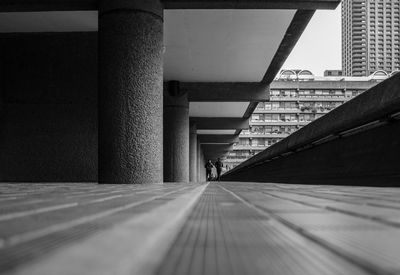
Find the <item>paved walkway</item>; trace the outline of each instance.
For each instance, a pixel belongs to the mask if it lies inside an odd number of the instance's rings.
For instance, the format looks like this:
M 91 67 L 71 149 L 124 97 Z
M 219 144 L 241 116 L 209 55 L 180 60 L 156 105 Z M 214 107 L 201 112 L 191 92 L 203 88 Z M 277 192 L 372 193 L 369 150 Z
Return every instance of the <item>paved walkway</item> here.
M 0 184 L 0 274 L 66 274 L 114 274 L 123 275 L 141 274 L 175 275 L 194 274 L 253 274 L 311 275 L 332 274 L 400 274 L 400 188 L 384 188 L 329 186 L 313 186 L 274 184 L 221 182 L 204 184 L 125 185 L 73 184 Z

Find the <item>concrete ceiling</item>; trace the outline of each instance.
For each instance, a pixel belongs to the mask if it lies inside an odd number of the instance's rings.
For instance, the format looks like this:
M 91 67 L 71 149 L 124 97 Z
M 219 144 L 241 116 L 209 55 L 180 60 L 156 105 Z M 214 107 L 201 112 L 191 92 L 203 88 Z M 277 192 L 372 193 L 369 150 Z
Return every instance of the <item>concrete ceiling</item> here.
M 165 10 L 164 15 L 164 37 L 166 49 L 164 57 L 164 79 L 192 82 L 247 82 L 260 81 L 267 70 L 276 52 L 295 13 L 295 10 Z
M 164 43 L 165 47 L 164 60 L 164 81 L 173 80 L 184 82 L 260 82 L 270 66 L 295 15 L 296 10 L 285 9 L 263 10 L 230 9 L 208 10 L 185 10 L 164 10 Z M 4 33 L 15 32 L 55 32 L 98 31 L 98 11 L 53 11 L 51 12 L 28 12 L 0 13 L 0 32 Z M 190 117 L 210 117 L 239 118 L 243 117 L 250 106 L 250 102 L 190 102 Z M 198 134 L 235 134 L 237 129 L 227 130 L 205 130 L 199 129 Z
M 164 81 L 174 80 L 186 82 L 260 82 L 270 65 L 276 53 L 295 14 L 296 10 L 165 10 L 164 15 L 164 41 L 165 45 L 164 64 Z M 240 118 L 244 116 L 251 102 L 190 102 L 189 113 L 191 117 L 223 117 Z M 233 130 L 199 130 L 198 134 L 233 134 L 237 131 Z
M 190 117 L 242 117 L 246 110 L 249 104 L 248 102 L 190 102 L 189 113 Z
M 98 11 L 53 11 L 51 12 L 24 12 L 4 13 L 0 13 L 0 33 L 27 32 L 65 32 L 88 31 L 98 31 Z

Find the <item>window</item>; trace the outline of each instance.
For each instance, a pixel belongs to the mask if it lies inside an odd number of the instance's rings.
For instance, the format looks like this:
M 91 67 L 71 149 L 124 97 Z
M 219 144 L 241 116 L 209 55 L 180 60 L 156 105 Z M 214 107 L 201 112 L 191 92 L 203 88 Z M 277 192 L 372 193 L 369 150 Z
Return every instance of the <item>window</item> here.
M 240 138 L 239 140 L 239 144 L 243 146 L 250 145 L 250 139 L 248 138 Z
M 260 110 L 264 110 L 265 106 L 266 103 L 262 102 L 260 102 L 259 104 L 258 102 L 257 109 Z
M 254 122 L 260 122 L 264 121 L 264 115 L 262 114 L 254 114 L 253 113 L 252 118 L 251 120 Z
M 258 134 L 256 135 L 263 134 L 265 133 L 264 128 L 263 126 L 251 126 L 250 131 L 253 134 Z

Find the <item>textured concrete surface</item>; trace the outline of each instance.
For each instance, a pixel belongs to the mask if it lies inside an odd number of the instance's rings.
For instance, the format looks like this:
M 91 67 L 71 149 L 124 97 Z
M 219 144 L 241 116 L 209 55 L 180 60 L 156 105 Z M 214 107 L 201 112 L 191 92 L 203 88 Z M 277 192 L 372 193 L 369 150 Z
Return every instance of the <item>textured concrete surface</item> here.
M 400 186 L 400 157 L 399 153 L 400 141 L 397 137 L 400 135 L 400 120 L 378 128 L 376 128 L 350 136 L 333 140 L 315 147 L 311 149 L 298 152 L 249 168 L 245 168 L 236 172 L 223 176 L 223 180 L 228 180 L 246 181 L 249 177 L 253 181 L 259 181 L 286 182 L 308 184 L 334 184 L 357 185 L 392 186 Z
M 238 130 L 241 129 L 248 129 L 249 127 L 249 119 L 247 118 L 227 117 L 220 118 L 210 117 L 191 117 L 190 122 L 196 123 L 197 127 L 197 129 L 208 129 L 221 130 L 225 129 L 229 130 L 234 129 Z
M 218 274 L 335 275 L 400 274 L 400 219 L 399 188 L 386 188 L 281 184 L 238 182 L 222 182 L 207 184 L 178 183 L 138 185 L 59 184 L 0 184 L 0 274 L 38 274 L 42 275 L 63 274 L 114 274 L 118 275 L 155 274 L 201 274 L 214 275 Z
M 239 141 L 239 135 L 199 135 L 199 141 L 201 144 L 214 143 L 238 143 Z
M 205 169 L 204 166 L 205 164 L 204 153 L 203 151 L 200 143 L 198 139 L 197 145 L 198 147 L 197 156 L 198 154 L 198 173 L 197 171 L 198 176 L 198 180 L 199 182 L 203 182 L 206 181 Z
M 225 102 L 229 101 L 233 102 L 264 101 L 269 100 L 269 87 L 262 90 L 258 82 L 188 82 L 182 82 L 180 85 L 182 90 L 188 93 L 189 97 L 189 101 L 200 102 L 204 101 L 207 102 L 212 102 L 217 101 Z
M 202 169 L 201 168 L 201 156 L 202 158 L 201 153 L 202 155 L 201 148 L 201 143 L 200 145 L 199 140 L 197 137 L 197 181 L 200 182 L 201 180 L 201 173 Z
M 162 63 L 163 31 L 162 18 L 146 11 L 147 3 L 142 12 L 136 5 L 136 9 L 130 9 L 130 5 L 125 6 L 125 1 L 117 1 L 121 6 L 106 6 L 104 15 L 100 10 L 99 23 L 99 127 L 99 181 L 105 183 L 143 183 L 162 182 L 163 178 L 163 130 Z
M 189 177 L 190 181 L 194 182 L 198 181 L 197 178 L 197 171 L 198 167 L 197 160 L 198 159 L 197 154 L 198 147 L 197 144 L 197 128 L 195 124 L 191 124 L 190 127 L 189 140 L 189 144 L 190 148 L 189 151 Z
M 0 34 L 0 59 L 1 67 L 0 82 L 3 105 L 0 109 L 0 181 L 35 181 L 40 182 L 47 181 L 52 182 L 57 181 L 68 182 L 97 181 L 97 33 L 37 33 L 35 34 Z
M 164 114 L 163 118 L 164 122 L 164 182 L 185 182 L 189 181 L 189 168 L 190 164 L 189 157 L 189 106 L 187 93 L 181 93 L 178 82 L 170 82 L 169 88 L 164 90 Z

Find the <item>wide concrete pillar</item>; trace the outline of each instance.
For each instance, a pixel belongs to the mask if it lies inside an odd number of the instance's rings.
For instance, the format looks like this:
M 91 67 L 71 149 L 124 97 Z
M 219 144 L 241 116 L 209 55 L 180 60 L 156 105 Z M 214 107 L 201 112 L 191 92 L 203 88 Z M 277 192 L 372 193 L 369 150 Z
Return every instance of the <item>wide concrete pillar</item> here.
M 168 88 L 164 90 L 164 182 L 189 182 L 189 110 L 188 93 L 182 93 L 179 87 L 179 82 L 175 81 L 170 81 L 168 84 Z
M 163 168 L 163 126 L 162 121 L 163 109 L 163 97 L 162 93 L 163 77 L 162 55 L 163 51 L 163 21 L 162 17 L 163 9 L 160 0 L 101 0 L 99 4 L 99 125 L 99 183 L 147 183 L 162 182 Z
M 191 182 L 193 182 L 197 181 L 197 168 L 198 170 L 197 163 L 197 128 L 195 123 L 190 124 L 189 143 L 190 148 L 189 149 L 189 178 Z

